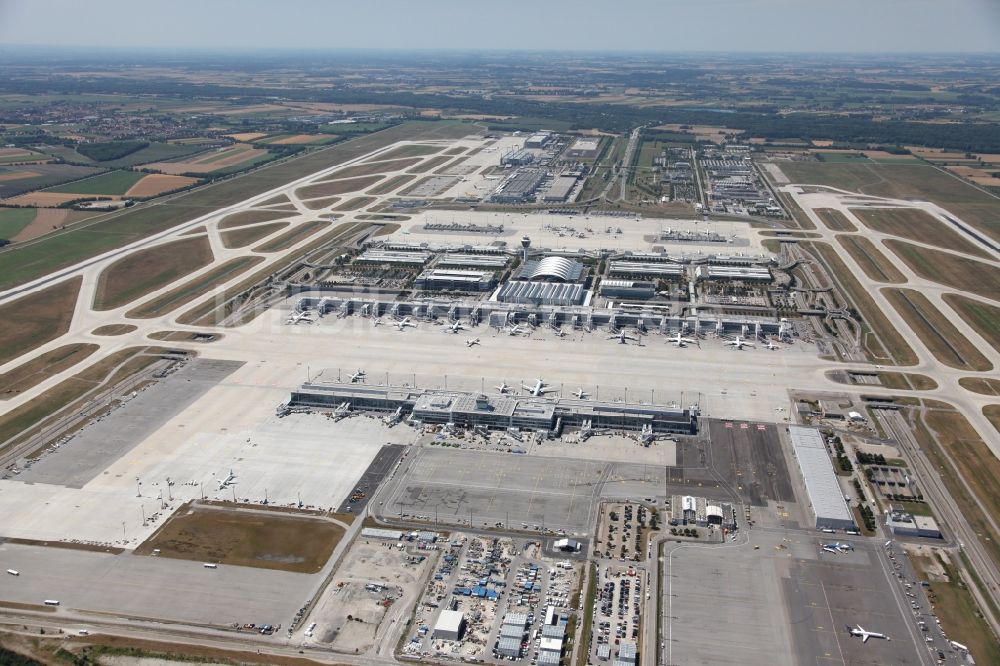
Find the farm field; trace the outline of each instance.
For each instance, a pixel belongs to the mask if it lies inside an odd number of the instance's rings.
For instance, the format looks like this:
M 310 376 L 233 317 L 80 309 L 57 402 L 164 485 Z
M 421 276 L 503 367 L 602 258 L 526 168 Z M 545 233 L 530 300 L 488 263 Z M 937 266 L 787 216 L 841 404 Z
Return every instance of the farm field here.
M 51 160 L 50 156 L 30 150 L 22 148 L 0 148 L 0 165 L 17 164 L 23 164 L 35 162 L 47 162 Z
M 905 277 L 875 246 L 872 242 L 863 236 L 847 235 L 837 236 L 838 241 L 859 265 L 870 279 L 882 282 L 899 284 L 907 282 Z
M 472 134 L 480 134 L 482 130 L 466 123 L 447 121 L 409 121 L 381 131 L 258 169 L 242 176 L 211 184 L 174 197 L 167 203 L 142 205 L 114 214 L 109 215 L 25 247 L 0 251 L 6 269 L 0 276 L 0 289 L 20 284 L 57 269 L 181 224 L 204 214 L 208 208 L 225 206 L 240 202 L 251 196 L 362 155 L 400 140 L 440 139 L 459 138 Z M 67 165 L 40 165 L 36 167 L 63 167 Z M 0 197 L 4 182 L 0 182 Z
M 341 180 L 329 181 L 313 185 L 308 185 L 296 190 L 296 195 L 302 198 L 310 198 L 330 196 L 360 191 L 383 179 L 383 175 L 368 176 Z
M 154 197 L 164 193 L 187 187 L 200 182 L 198 178 L 163 174 L 147 174 L 124 193 L 125 197 L 144 198 Z
M 12 205 L 43 208 L 50 207 L 58 207 L 69 202 L 86 197 L 88 195 L 52 192 L 29 192 L 8 199 L 4 202 Z M 119 197 L 110 197 L 116 199 Z
M 181 508 L 155 533 L 135 550 L 136 555 L 150 555 L 156 549 L 158 556 L 223 564 L 308 573 L 315 573 L 322 568 L 345 532 L 343 527 L 323 518 L 257 507 L 247 510 L 191 505 Z
M 207 238 L 198 236 L 180 240 L 136 251 L 109 265 L 100 275 L 95 295 L 94 309 L 99 310 L 110 310 L 131 302 L 209 264 L 214 258 Z
M 225 134 L 224 137 L 230 138 L 238 142 L 251 142 L 267 136 L 267 133 L 261 132 L 244 132 L 240 133 Z
M 885 244 L 916 273 L 922 277 L 959 290 L 995 299 L 1000 298 L 1000 270 L 984 263 L 936 250 L 919 247 L 902 241 L 886 240 Z
M 0 319 L 4 324 L 0 329 L 0 365 L 7 362 L 66 333 L 69 328 L 82 281 L 82 277 L 76 277 L 6 303 L 0 306 Z
M 1 389 L 0 400 L 5 400 L 25 390 L 32 388 L 49 377 L 55 375 L 85 359 L 99 349 L 99 345 L 93 344 L 72 344 L 63 346 L 43 354 L 7 372 L 0 375 L 0 385 Z
M 949 320 L 921 293 L 908 289 L 895 289 L 885 288 L 883 293 L 933 355 L 944 364 L 957 369 L 977 371 L 987 371 L 992 369 L 992 365 L 965 336 L 961 334 Z
M 236 167 L 260 161 L 269 155 L 268 151 L 243 143 L 212 150 L 195 155 L 188 159 L 180 159 L 172 161 L 159 161 L 147 164 L 145 168 L 171 175 L 182 175 L 190 173 L 201 174 L 208 174 L 232 167 Z
M 301 225 L 257 247 L 253 248 L 253 252 L 272 252 L 286 249 L 297 243 L 303 239 L 329 226 L 330 223 L 326 221 L 312 221 Z
M 127 317 L 140 319 L 160 316 L 186 304 L 206 293 L 220 284 L 258 264 L 265 259 L 259 257 L 239 257 L 228 261 L 212 269 L 201 276 L 134 308 L 126 313 Z
M 190 155 L 194 155 L 206 150 L 207 146 L 203 144 L 184 144 L 173 142 L 151 142 L 148 146 L 118 159 L 97 163 L 104 167 L 117 168 L 127 168 L 140 165 L 144 166 L 152 163 L 179 159 Z
M 1000 200 L 985 192 L 933 166 L 925 164 L 831 164 L 819 162 L 781 162 L 781 169 L 793 183 L 826 185 L 864 194 L 904 199 L 909 198 L 929 200 L 948 210 L 966 222 L 988 234 L 995 240 L 1000 240 Z
M 91 211 L 77 211 L 64 208 L 60 209 L 54 208 L 29 208 L 27 209 L 2 209 L 6 210 L 22 210 L 32 212 L 33 216 L 27 225 L 22 228 L 18 233 L 8 239 L 17 242 L 21 242 L 39 237 L 67 225 L 94 217 L 99 213 Z
M 0 198 L 10 198 L 27 191 L 39 189 L 80 179 L 100 173 L 103 169 L 65 164 L 36 164 L 22 167 L 6 166 L 0 166 Z
M 875 362 L 886 362 L 897 365 L 915 365 L 918 360 L 912 349 L 885 316 L 871 296 L 853 276 L 831 246 L 822 242 L 808 242 L 801 244 L 808 249 L 813 248 L 828 266 L 837 282 L 842 286 L 846 296 L 854 304 L 866 326 L 870 328 L 875 337 L 866 332 L 862 336 L 863 345 Z
M 872 209 L 856 208 L 851 210 L 867 227 L 876 231 L 946 248 L 983 258 L 989 258 L 988 254 L 979 247 L 923 210 L 915 209 Z
M 281 211 L 265 210 L 245 210 L 229 215 L 223 218 L 218 224 L 218 229 L 222 230 L 226 229 L 269 221 L 286 217 L 285 213 Z
M 112 171 L 68 184 L 48 188 L 45 192 L 69 193 L 79 195 L 100 195 L 119 196 L 124 194 L 134 185 L 146 177 L 143 173 L 131 171 Z
M 263 145 L 320 145 L 330 143 L 339 139 L 338 135 L 330 134 L 284 134 L 261 139 L 260 137 L 253 142 Z
M 224 246 L 228 249 L 241 248 L 251 244 L 289 225 L 289 222 L 274 222 L 276 223 L 262 224 L 228 231 L 221 234 L 221 238 Z
M 988 304 L 957 294 L 944 294 L 942 297 L 949 306 L 953 309 L 981 336 L 985 339 L 996 349 L 1000 352 L 1000 307 Z
M 841 212 L 834 209 L 815 209 L 814 211 L 823 223 L 830 229 L 834 231 L 845 232 L 856 232 L 858 228 Z
M 0 239 L 12 240 L 26 227 L 34 220 L 36 214 L 36 210 L 31 208 L 0 208 Z

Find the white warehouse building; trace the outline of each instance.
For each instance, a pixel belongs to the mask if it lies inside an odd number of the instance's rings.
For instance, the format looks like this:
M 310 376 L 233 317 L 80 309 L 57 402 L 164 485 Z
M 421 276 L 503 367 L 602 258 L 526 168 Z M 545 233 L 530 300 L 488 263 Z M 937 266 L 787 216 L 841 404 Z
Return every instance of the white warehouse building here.
M 856 529 L 856 525 L 838 481 L 831 459 L 820 431 L 816 428 L 791 425 L 789 429 L 794 454 L 803 477 L 811 509 L 815 517 L 815 528 L 820 529 Z
M 461 636 L 462 628 L 464 621 L 464 615 L 461 611 L 449 610 L 442 610 L 433 631 L 432 638 L 446 640 L 458 640 Z

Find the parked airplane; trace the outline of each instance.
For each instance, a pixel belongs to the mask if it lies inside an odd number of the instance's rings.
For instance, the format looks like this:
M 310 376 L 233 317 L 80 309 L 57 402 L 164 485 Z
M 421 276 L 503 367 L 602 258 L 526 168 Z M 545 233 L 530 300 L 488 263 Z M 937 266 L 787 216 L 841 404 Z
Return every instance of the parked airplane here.
M 393 323 L 398 329 L 400 331 L 404 331 L 407 326 L 416 328 L 418 326 L 411 322 L 409 317 L 405 317 L 404 319 L 397 321 Z
M 840 551 L 833 547 L 827 545 L 823 545 L 821 550 L 835 554 L 840 554 Z
M 608 337 L 608 340 L 617 339 L 620 344 L 627 344 L 627 341 L 634 341 L 639 342 L 638 338 L 627 335 L 624 329 L 616 334 Z
M 498 392 L 502 394 L 507 392 L 507 391 L 510 387 L 504 382 L 503 382 L 499 385 L 494 387 Z
M 839 554 L 843 554 L 848 552 L 854 550 L 854 546 L 850 543 L 838 542 L 834 542 L 822 544 L 823 550 Z
M 309 310 L 300 312 L 294 310 L 285 322 L 289 324 L 297 324 L 301 322 L 312 323 L 315 321 L 313 317 L 315 313 Z
M 572 392 L 572 395 L 579 399 L 586 399 L 589 397 L 589 393 L 585 392 L 582 388 L 578 388 L 577 390 Z
M 767 343 L 766 348 L 769 350 L 779 350 L 781 347 L 770 340 L 768 340 Z
M 751 347 L 756 346 L 752 343 L 745 340 L 747 339 L 741 338 L 738 334 L 735 339 L 736 340 L 728 341 L 724 344 L 733 346 L 737 350 L 741 350 L 745 346 Z
M 379 326 L 383 323 L 381 318 L 379 317 L 372 317 L 372 322 L 375 327 Z
M 522 388 L 528 391 L 533 396 L 542 396 L 548 389 L 544 382 L 540 379 L 536 379 L 534 386 L 526 386 L 522 384 Z
M 519 334 L 525 330 L 518 325 L 514 325 L 507 329 L 508 334 L 514 336 Z
M 480 339 L 478 338 L 473 338 L 475 339 L 466 340 L 465 342 L 467 346 L 467 347 L 471 347 L 480 343 Z
M 864 630 L 859 624 L 853 628 L 849 625 L 846 626 L 851 636 L 858 637 L 862 637 L 863 643 L 867 642 L 869 638 L 874 638 L 888 640 L 892 640 L 886 635 L 881 633 Z
M 218 486 L 217 490 L 223 490 L 234 483 L 236 477 L 231 469 L 228 476 L 224 479 L 218 481 Z
M 364 370 L 359 369 L 357 372 L 350 375 L 350 383 L 356 383 L 364 379 L 366 374 Z
M 466 330 L 464 326 L 461 322 L 457 321 L 452 324 L 445 326 L 444 332 L 456 334 L 461 330 Z
M 698 341 L 695 339 L 682 337 L 681 333 L 679 330 L 676 337 L 668 338 L 668 342 L 673 344 L 679 348 L 686 346 L 686 344 L 696 344 Z

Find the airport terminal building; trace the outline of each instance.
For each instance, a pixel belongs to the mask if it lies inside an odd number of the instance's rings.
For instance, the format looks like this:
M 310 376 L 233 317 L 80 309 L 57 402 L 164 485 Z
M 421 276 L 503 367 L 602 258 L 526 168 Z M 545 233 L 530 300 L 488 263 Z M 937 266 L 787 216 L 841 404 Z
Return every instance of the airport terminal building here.
M 493 394 L 386 386 L 371 386 L 360 383 L 326 382 L 308 382 L 290 394 L 287 402 L 278 408 L 279 414 L 294 409 L 306 408 L 394 413 L 415 423 L 450 424 L 461 427 L 511 428 L 557 433 L 565 426 L 585 428 L 602 428 L 657 433 L 693 434 L 697 431 L 698 410 L 634 403 Z

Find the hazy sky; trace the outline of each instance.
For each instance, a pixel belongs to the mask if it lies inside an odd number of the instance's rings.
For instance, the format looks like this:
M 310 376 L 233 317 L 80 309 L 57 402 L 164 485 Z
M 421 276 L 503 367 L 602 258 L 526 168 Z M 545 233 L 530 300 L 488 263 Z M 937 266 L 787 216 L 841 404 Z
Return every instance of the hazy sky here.
M 257 48 L 409 48 L 694 51 L 815 51 L 826 52 L 931 51 L 1000 52 L 1000 0 L 488 0 L 162 0 L 0 0 L 0 44 L 20 44 L 110 47 Z

